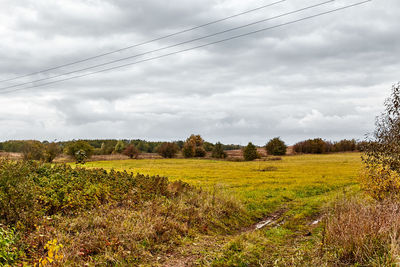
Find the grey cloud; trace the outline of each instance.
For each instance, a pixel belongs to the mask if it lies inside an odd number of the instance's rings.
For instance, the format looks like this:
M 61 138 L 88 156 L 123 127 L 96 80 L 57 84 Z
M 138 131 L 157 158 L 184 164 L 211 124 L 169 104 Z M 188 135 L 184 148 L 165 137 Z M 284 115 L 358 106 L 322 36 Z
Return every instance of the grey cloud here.
M 398 33 L 400 22 L 397 18 L 400 4 L 394 0 L 379 1 L 374 1 L 364 6 L 209 47 L 113 71 L 61 83 L 0 96 L 0 139 L 29 138 L 47 139 L 98 138 L 140 138 L 156 140 L 182 139 L 193 133 L 200 133 L 208 140 L 246 144 L 249 140 L 263 145 L 269 137 L 280 136 L 290 144 L 305 138 L 321 136 L 328 139 L 360 138 L 373 128 L 374 118 L 382 108 L 383 99 L 388 95 L 391 84 L 399 80 L 400 37 Z M 0 2 L 0 37 L 3 41 L 0 45 L 0 79 L 31 72 L 105 52 L 243 11 L 266 3 L 257 1 L 191 1 L 175 0 L 161 3 L 157 1 L 43 1 L 20 0 L 5 4 Z M 312 4 L 319 1 L 289 1 L 281 5 L 167 40 L 120 53 L 94 61 L 100 63 L 208 34 Z M 275 25 L 310 13 L 305 13 L 269 22 L 243 30 L 150 55 L 155 56 L 271 25 Z M 53 71 L 51 75 L 89 65 L 84 64 Z M 334 6 L 352 2 L 340 0 Z M 316 10 L 327 10 L 331 5 Z M 51 74 L 40 74 L 39 78 Z

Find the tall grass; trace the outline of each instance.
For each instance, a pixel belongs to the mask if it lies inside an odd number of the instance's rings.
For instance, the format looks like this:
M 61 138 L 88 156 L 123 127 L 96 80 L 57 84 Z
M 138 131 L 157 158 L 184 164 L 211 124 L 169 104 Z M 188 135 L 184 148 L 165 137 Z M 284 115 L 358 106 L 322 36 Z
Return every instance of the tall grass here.
M 111 170 L 75 168 L 65 165 L 53 165 L 31 162 L 18 162 L 7 160 L 0 160 L 0 223 L 5 226 L 1 233 L 10 233 L 8 229 L 16 228 L 15 235 L 24 237 L 11 242 L 16 251 L 23 251 L 13 258 L 13 263 L 22 263 L 33 264 L 52 261 L 56 264 L 81 266 L 85 264 L 132 265 L 154 262 L 153 254 L 171 253 L 185 239 L 201 234 L 229 233 L 249 223 L 247 213 L 238 200 L 231 197 L 194 188 L 183 182 L 169 182 L 167 178 L 158 176 L 148 176 Z M 9 255 L 9 246 L 0 246 L 0 255 Z
M 357 197 L 339 199 L 331 209 L 327 218 L 323 240 L 323 247 L 332 264 L 346 266 L 356 264 L 364 266 L 393 266 L 400 263 L 400 204 L 398 200 L 388 199 L 379 202 L 374 200 Z

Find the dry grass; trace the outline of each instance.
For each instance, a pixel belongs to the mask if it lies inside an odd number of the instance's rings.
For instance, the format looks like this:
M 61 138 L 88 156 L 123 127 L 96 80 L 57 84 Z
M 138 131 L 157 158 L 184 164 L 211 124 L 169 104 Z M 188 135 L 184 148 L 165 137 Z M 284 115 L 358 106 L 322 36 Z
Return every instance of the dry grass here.
M 358 264 L 371 266 L 393 266 L 400 263 L 400 235 L 400 204 L 397 200 L 389 199 L 381 202 L 354 197 L 338 200 L 330 211 L 330 215 L 326 220 L 325 232 L 323 242 L 323 246 L 334 265 L 346 265 Z

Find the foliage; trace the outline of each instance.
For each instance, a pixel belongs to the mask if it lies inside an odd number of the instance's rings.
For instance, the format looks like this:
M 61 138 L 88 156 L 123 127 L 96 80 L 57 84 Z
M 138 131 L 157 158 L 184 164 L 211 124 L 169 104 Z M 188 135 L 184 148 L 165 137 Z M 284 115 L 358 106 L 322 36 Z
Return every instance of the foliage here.
M 57 143 L 53 142 L 52 143 L 48 143 L 44 145 L 44 160 L 47 162 L 51 163 L 57 156 L 61 154 L 61 152 L 62 152 L 60 147 Z
M 347 152 L 356 151 L 357 149 L 361 150 L 361 144 L 357 143 L 355 139 L 350 140 L 344 139 L 340 141 L 336 142 L 327 141 L 320 138 L 311 139 L 299 142 L 294 145 L 294 151 L 298 153 L 316 154 L 320 154 L 338 152 Z
M 22 148 L 22 152 L 24 160 L 43 160 L 44 158 L 44 146 L 41 142 L 37 141 L 25 141 L 23 146 Z
M 213 151 L 212 152 L 212 157 L 214 158 L 218 158 L 223 159 L 227 157 L 227 155 L 224 151 L 223 149 L 223 145 L 219 142 L 217 142 L 214 147 Z
M 71 142 L 66 146 L 65 151 L 65 153 L 68 155 L 73 157 L 77 162 L 81 163 L 85 161 L 86 159 L 91 157 L 94 151 L 94 149 L 88 142 L 82 140 Z
M 400 83 L 393 86 L 391 95 L 385 102 L 385 113 L 383 113 L 376 119 L 376 127 L 372 137 L 372 140 L 365 146 L 363 160 L 367 167 L 378 165 L 382 165 L 386 168 L 400 173 Z
M 18 240 L 17 233 L 12 229 L 7 229 L 0 227 L 0 266 L 12 266 L 15 264 L 17 260 L 23 253 L 24 252 L 20 251 L 16 248 L 16 244 Z
M 182 152 L 184 157 L 186 158 L 197 157 L 203 157 L 207 154 L 203 147 L 204 143 L 204 141 L 201 137 L 200 135 L 191 135 L 186 141 L 183 148 Z
M 247 223 L 248 217 L 247 213 L 238 201 L 230 196 L 223 196 L 214 190 L 213 194 L 190 186 L 181 182 L 170 183 L 167 178 L 158 176 L 135 175 L 126 172 L 106 171 L 102 169 L 91 170 L 63 165 L 53 165 L 35 162 L 15 162 L 1 159 L 0 166 L 0 223 L 17 228 L 24 239 L 15 244 L 16 252 L 25 247 L 28 255 L 15 257 L 16 263 L 27 260 L 32 266 L 36 262 L 40 266 L 65 265 L 83 266 L 87 263 L 91 265 L 106 261 L 111 265 L 133 265 L 154 260 L 153 256 L 149 257 L 149 252 L 168 251 L 180 244 L 182 239 L 195 233 L 229 233 Z
M 174 143 L 168 142 L 163 142 L 158 149 L 158 154 L 165 158 L 174 158 L 176 155 L 179 149 L 178 145 Z
M 272 139 L 267 143 L 266 148 L 266 150 L 269 155 L 277 155 L 275 156 L 281 155 L 285 155 L 286 153 L 287 146 L 285 144 L 279 137 L 277 137 Z
M 386 166 L 380 165 L 375 165 L 363 169 L 360 175 L 360 180 L 362 188 L 364 191 L 374 198 L 378 200 L 382 200 L 388 197 L 394 197 L 400 195 L 400 176 L 398 172 L 392 170 Z
M 124 149 L 122 153 L 127 156 L 128 156 L 132 159 L 133 158 L 137 159 L 140 153 L 140 151 L 132 144 L 129 145 Z
M 258 158 L 259 158 L 259 154 L 258 156 L 256 145 L 255 147 L 250 141 L 249 143 L 243 150 L 243 156 L 246 161 L 252 161 Z
M 213 144 L 209 142 L 204 142 L 203 146 L 205 151 L 208 152 L 212 152 L 214 148 L 214 144 Z
M 121 140 L 119 140 L 115 146 L 114 151 L 112 152 L 117 153 L 122 153 L 124 151 L 125 147 L 125 143 Z
M 400 254 L 399 240 L 400 224 L 400 207 L 398 199 L 392 199 L 388 198 L 383 201 L 374 201 L 368 200 L 358 197 L 345 197 L 335 202 L 327 215 L 325 226 L 322 246 L 322 250 L 328 258 L 331 266 L 394 266 L 398 264 L 398 258 Z

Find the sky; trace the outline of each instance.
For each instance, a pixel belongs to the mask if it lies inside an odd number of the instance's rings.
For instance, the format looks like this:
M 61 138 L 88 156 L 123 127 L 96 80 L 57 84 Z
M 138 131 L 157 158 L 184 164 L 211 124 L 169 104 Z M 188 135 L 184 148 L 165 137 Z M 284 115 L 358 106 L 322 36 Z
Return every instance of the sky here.
M 355 3 L 357 0 L 338 0 L 278 18 L 273 17 L 325 2 L 312 0 L 254 0 L 245 1 L 233 0 L 143 0 L 0 0 L 0 127 L 0 140 L 30 139 L 47 140 L 94 139 L 140 139 L 164 141 L 185 139 L 191 134 L 200 134 L 206 141 L 241 144 L 254 143 L 262 146 L 271 138 L 279 136 L 289 145 L 305 139 L 319 137 L 329 140 L 348 138 L 363 139 L 366 134 L 373 131 L 375 118 L 383 109 L 384 99 L 389 96 L 392 84 L 400 82 L 400 0 L 376 0 L 348 9 L 298 22 L 293 21 Z M 45 72 L 41 71 L 138 44 L 273 3 L 271 6 L 188 32 L 91 60 Z M 57 83 L 61 79 L 115 67 L 124 64 L 132 65 Z M 227 41 L 190 50 L 194 47 L 271 27 L 258 33 Z M 270 20 L 207 38 L 202 37 L 265 19 Z M 71 74 L 67 73 L 126 58 L 132 58 Z M 38 74 L 12 80 L 6 80 L 38 72 Z M 139 62 L 159 56 L 163 57 L 157 59 Z M 180 52 L 169 56 L 162 56 L 174 52 Z M 277 27 L 288 22 L 294 23 Z

